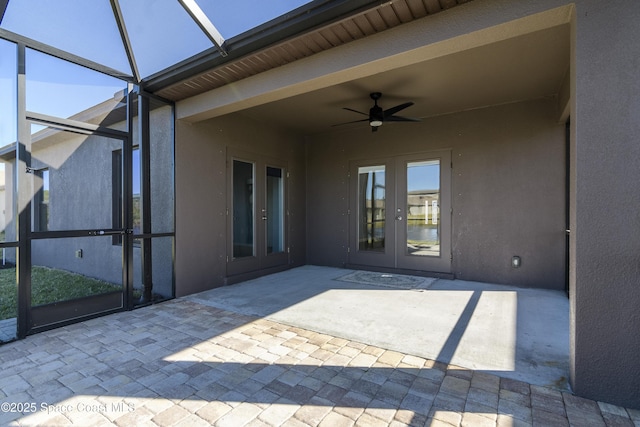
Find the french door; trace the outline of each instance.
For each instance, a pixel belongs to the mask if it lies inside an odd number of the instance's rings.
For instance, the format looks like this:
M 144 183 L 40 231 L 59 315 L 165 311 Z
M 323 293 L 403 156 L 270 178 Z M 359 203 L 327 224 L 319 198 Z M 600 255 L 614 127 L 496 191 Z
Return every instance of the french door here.
M 451 271 L 451 196 L 450 151 L 435 152 L 374 160 L 356 161 L 351 163 L 350 182 L 350 238 L 349 263 L 353 265 L 428 271 L 447 273 Z
M 287 211 L 286 164 L 276 159 L 269 159 L 256 154 L 229 149 L 228 160 L 228 190 L 227 227 L 228 231 L 227 248 L 227 275 L 231 276 L 288 264 L 287 235 Z

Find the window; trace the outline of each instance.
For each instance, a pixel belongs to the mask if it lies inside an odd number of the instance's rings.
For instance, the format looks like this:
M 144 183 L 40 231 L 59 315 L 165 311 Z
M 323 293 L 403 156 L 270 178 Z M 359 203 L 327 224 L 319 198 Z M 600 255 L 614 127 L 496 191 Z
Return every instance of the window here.
M 34 172 L 36 179 L 35 185 L 36 190 L 33 205 L 33 230 L 37 232 L 44 232 L 49 230 L 49 208 L 50 192 L 49 177 L 50 173 L 48 167 Z

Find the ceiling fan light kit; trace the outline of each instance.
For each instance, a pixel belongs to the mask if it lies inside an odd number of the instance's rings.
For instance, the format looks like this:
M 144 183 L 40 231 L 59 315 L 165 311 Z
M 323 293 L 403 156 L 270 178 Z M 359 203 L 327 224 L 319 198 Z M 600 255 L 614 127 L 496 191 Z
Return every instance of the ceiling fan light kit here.
M 370 98 L 374 101 L 374 106 L 369 111 L 369 115 L 360 111 L 345 107 L 343 109 L 360 114 L 369 116 L 368 118 L 339 124 L 335 126 L 352 123 L 368 121 L 371 128 L 372 132 L 376 132 L 381 125 L 386 121 L 420 122 L 420 119 L 399 116 L 395 116 L 396 113 L 413 105 L 413 102 L 407 102 L 388 109 L 384 110 L 378 105 L 378 101 L 383 95 L 379 92 L 374 92 L 370 94 Z

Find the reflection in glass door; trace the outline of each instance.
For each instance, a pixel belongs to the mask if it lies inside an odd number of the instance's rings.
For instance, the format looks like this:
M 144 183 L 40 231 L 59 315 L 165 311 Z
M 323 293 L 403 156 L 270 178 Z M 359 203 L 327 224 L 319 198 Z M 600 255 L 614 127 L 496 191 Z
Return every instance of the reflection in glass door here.
M 385 223 L 386 219 L 385 202 L 385 165 L 358 167 L 358 215 L 359 219 L 358 234 L 358 250 L 363 251 L 369 251 L 384 252 L 385 246 Z
M 395 253 L 396 249 L 395 238 L 395 162 L 386 161 L 367 161 L 353 163 L 350 174 L 352 182 L 350 215 L 351 219 L 351 229 L 349 257 L 349 264 L 391 268 L 395 267 Z
M 228 205 L 230 245 L 228 250 L 227 275 L 232 276 L 262 269 L 288 264 L 288 256 L 286 244 L 286 168 L 276 160 L 268 160 L 263 157 L 250 153 L 232 151 L 230 155 L 229 188 L 230 199 Z
M 440 223 L 439 219 L 440 207 L 440 170 L 439 159 L 420 162 L 409 162 L 406 167 L 407 175 L 406 208 L 406 254 L 412 256 L 440 256 Z

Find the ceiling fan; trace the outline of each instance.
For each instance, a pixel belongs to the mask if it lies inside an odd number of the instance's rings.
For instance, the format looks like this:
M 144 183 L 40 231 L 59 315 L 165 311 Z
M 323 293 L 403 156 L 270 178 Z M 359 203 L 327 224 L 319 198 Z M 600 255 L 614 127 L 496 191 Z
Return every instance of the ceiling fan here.
M 420 122 L 421 119 L 398 116 L 394 114 L 413 105 L 413 102 L 407 102 L 388 109 L 384 110 L 378 105 L 378 101 L 383 95 L 379 92 L 374 92 L 369 95 L 374 101 L 374 106 L 370 109 L 368 114 L 357 110 L 346 107 L 342 108 L 345 110 L 368 116 L 368 118 L 334 125 L 332 126 L 337 126 L 352 123 L 368 121 L 370 126 L 371 126 L 372 132 L 376 132 L 381 125 L 386 121 L 409 122 Z

